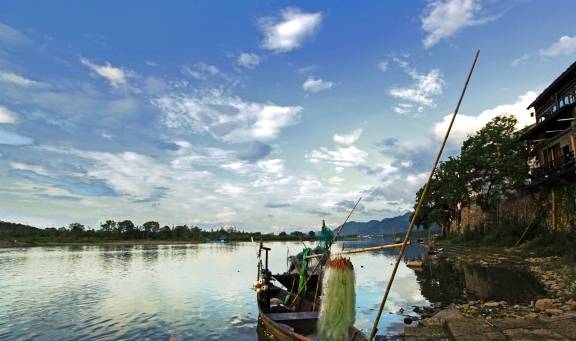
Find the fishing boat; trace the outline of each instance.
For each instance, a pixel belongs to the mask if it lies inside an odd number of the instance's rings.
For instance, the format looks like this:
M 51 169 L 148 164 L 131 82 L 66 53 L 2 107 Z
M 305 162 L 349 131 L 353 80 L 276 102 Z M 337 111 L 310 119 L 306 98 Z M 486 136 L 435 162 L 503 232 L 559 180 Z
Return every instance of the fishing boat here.
M 268 267 L 268 254 L 271 249 L 261 244 L 259 253 L 265 250 L 264 265 L 259 264 L 259 278 L 254 285 L 257 293 L 257 303 L 259 311 L 259 320 L 264 334 L 270 334 L 274 340 L 287 341 L 297 340 L 308 341 L 317 339 L 319 315 L 321 301 L 320 296 L 322 270 L 312 271 L 311 275 L 307 281 L 307 289 L 299 293 L 296 284 L 299 276 L 290 272 L 290 266 L 288 272 L 282 274 L 272 275 Z M 362 341 L 368 339 L 361 331 L 354 327 L 349 327 L 349 341 Z M 322 263 L 326 257 L 311 257 Z
M 323 221 L 321 230 L 317 235 L 320 243 L 314 248 L 304 248 L 302 252 L 288 258 L 287 272 L 274 274 L 268 269 L 268 257 L 271 250 L 260 242 L 258 253 L 258 275 L 254 287 L 257 294 L 257 301 L 261 325 L 264 332 L 272 335 L 275 340 L 317 340 L 319 329 L 320 309 L 322 302 L 322 281 L 324 277 L 326 265 L 331 258 L 357 253 L 383 250 L 393 248 L 399 248 L 403 244 L 389 244 L 353 249 L 344 250 L 331 255 L 330 248 L 343 225 L 335 233 L 328 229 Z M 348 340 L 367 340 L 366 336 L 359 330 L 351 325 L 348 331 Z

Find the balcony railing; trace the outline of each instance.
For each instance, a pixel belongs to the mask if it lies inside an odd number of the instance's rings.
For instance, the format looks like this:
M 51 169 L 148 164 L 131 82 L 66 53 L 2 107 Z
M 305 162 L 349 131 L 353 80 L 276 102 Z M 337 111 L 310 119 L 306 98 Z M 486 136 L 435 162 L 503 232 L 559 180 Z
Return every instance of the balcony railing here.
M 576 164 L 574 153 L 573 150 L 557 159 L 550 161 L 539 167 L 531 168 L 531 174 L 533 178 L 536 178 L 545 176 L 560 170 L 575 166 Z

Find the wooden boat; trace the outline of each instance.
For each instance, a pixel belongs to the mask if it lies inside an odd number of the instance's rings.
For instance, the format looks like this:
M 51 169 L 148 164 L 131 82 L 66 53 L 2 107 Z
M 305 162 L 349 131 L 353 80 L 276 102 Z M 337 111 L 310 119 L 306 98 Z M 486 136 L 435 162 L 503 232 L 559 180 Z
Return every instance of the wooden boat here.
M 319 314 L 317 305 L 306 299 L 299 300 L 299 307 L 295 312 L 282 304 L 274 304 L 278 302 L 282 302 L 289 292 L 271 284 L 268 288 L 268 293 L 262 292 L 257 294 L 258 305 L 260 316 L 260 321 L 266 332 L 272 334 L 275 339 L 282 341 L 290 341 L 294 340 L 309 341 L 316 339 L 316 330 Z M 359 330 L 352 326 L 349 332 L 349 341 L 364 341 L 368 339 Z M 268 294 L 271 304 L 266 306 Z
M 263 334 L 271 334 L 274 340 L 287 341 L 297 340 L 302 341 L 309 341 L 316 340 L 319 310 L 321 302 L 317 290 L 317 284 L 319 279 L 317 275 L 311 277 L 309 283 L 310 290 L 299 297 L 294 287 L 294 275 L 288 273 L 276 275 L 272 275 L 268 269 L 268 248 L 261 246 L 261 250 L 266 250 L 264 267 L 259 266 L 261 276 L 256 284 L 257 302 L 259 313 L 259 322 L 263 328 Z M 367 340 L 366 336 L 354 326 L 349 329 L 349 341 L 363 341 Z M 284 285 L 288 290 L 274 284 L 274 281 Z

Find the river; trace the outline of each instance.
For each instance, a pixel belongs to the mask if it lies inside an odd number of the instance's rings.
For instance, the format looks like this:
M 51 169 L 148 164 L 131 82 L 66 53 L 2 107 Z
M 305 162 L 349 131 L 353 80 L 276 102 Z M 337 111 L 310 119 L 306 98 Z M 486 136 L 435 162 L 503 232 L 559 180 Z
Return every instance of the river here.
M 138 339 L 189 340 L 254 340 L 258 338 L 256 329 L 258 316 L 252 284 L 256 276 L 256 245 L 252 243 L 235 243 L 223 244 L 204 244 L 170 245 L 98 246 L 73 246 L 0 249 L 0 340 L 36 339 L 41 340 L 134 340 Z M 357 254 L 350 256 L 355 267 L 357 300 L 356 326 L 368 334 L 393 265 L 395 251 Z M 415 273 L 401 262 L 386 309 L 379 326 L 379 334 L 394 335 L 402 331 L 404 317 L 396 313 L 402 308 L 412 314 L 412 306 L 422 306 L 431 303 L 423 296 L 420 282 Z M 286 267 L 286 256 L 302 249 L 302 243 L 274 242 L 266 245 L 271 247 L 270 266 L 273 272 L 283 272 Z M 366 242 L 346 242 L 346 248 L 367 246 Z M 412 255 L 421 251 L 417 245 L 409 250 Z M 333 251 L 337 251 L 343 246 L 339 242 Z

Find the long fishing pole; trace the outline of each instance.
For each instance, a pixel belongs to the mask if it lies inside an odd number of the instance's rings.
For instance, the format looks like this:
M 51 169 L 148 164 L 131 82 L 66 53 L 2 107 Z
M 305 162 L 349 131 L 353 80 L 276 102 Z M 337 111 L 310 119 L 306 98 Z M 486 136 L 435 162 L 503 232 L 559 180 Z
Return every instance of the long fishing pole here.
M 432 179 L 446 144 L 456 117 L 460 108 L 464 96 L 479 56 L 480 50 L 477 50 L 474 59 L 458 101 L 454 112 L 440 148 L 438 152 L 428 179 L 420 196 L 418 203 L 411 220 L 400 250 L 400 253 L 397 259 L 390 278 L 383 298 L 381 302 L 377 316 L 372 328 L 369 340 L 372 340 L 375 336 L 377 332 L 377 328 L 387 299 L 393 282 L 400 262 L 404 255 L 406 247 L 416 220 L 423 204 Z
M 329 245 L 328 244 L 328 249 L 329 251 L 332 245 L 336 240 L 343 228 L 348 221 L 352 214 L 355 210 L 359 204 L 362 199 L 362 197 L 361 195 L 350 211 L 343 224 L 339 226 L 336 232 Z
M 312 274 L 315 273 L 318 268 L 321 264 L 325 262 L 326 258 L 328 255 L 331 247 L 340 233 L 344 226 L 348 221 L 362 199 L 361 195 L 353 207 L 352 207 L 344 221 L 344 223 L 339 226 L 336 232 L 331 240 L 322 256 L 322 260 L 317 263 L 312 272 Z M 300 288 L 292 301 L 289 306 L 295 303 L 295 302 L 302 292 L 307 285 L 311 277 L 312 276 L 308 276 L 306 280 L 305 285 Z M 320 276 L 318 276 L 318 280 L 320 280 Z

